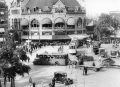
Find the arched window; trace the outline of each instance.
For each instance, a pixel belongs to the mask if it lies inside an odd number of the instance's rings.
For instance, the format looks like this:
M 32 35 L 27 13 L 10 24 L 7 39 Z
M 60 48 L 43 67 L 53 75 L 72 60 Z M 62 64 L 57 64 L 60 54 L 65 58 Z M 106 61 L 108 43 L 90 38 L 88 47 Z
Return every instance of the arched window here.
M 24 18 L 25 19 L 21 19 L 20 26 L 21 24 L 21 29 L 26 30 L 24 29 L 29 29 L 29 24 L 28 20 Z M 20 19 L 19 18 L 19 20 L 20 20 Z
M 47 18 L 45 18 L 44 20 L 43 18 L 42 24 L 42 28 L 45 29 L 52 29 L 52 23 L 51 19 Z
M 80 28 L 82 27 L 82 18 L 79 18 L 77 22 L 77 27 Z
M 65 29 L 65 22 L 63 18 L 57 18 L 55 21 L 55 29 Z
M 71 17 L 71 19 L 70 17 L 67 21 L 67 29 L 75 29 L 75 19 Z
M 34 18 L 31 22 L 31 27 L 36 28 L 34 27 L 39 27 L 39 22 L 35 19 Z

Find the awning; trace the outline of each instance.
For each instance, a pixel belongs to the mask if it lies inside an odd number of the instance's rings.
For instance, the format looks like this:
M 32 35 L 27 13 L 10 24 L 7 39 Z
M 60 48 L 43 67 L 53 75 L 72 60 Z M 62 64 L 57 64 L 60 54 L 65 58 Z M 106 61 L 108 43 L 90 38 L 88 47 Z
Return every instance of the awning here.
M 45 18 L 44 20 L 43 18 L 42 24 L 52 24 L 52 22 L 49 18 Z
M 67 35 L 53 35 L 52 38 L 53 40 L 57 40 L 66 39 L 72 39 Z
M 5 32 L 5 29 L 4 28 L 0 28 L 0 32 Z
M 30 24 L 29 23 L 27 19 L 22 19 L 21 24 L 22 26 L 26 26 Z
M 73 39 L 75 38 L 80 39 L 88 38 L 89 36 L 86 34 L 82 34 L 80 35 L 69 35 L 70 38 Z
M 39 39 L 46 40 L 52 40 L 52 36 L 50 35 L 43 35 L 39 37 L 41 38 Z
M 55 20 L 55 24 L 58 23 L 65 23 L 65 22 L 62 18 L 58 18 Z
M 67 22 L 68 25 L 75 25 L 75 19 L 73 18 L 69 18 Z

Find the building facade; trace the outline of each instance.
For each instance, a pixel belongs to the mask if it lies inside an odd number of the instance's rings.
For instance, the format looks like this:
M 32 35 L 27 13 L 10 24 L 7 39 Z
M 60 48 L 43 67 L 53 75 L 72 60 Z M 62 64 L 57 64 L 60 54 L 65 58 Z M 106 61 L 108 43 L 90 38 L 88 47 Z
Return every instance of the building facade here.
M 68 36 L 70 37 L 74 35 L 80 35 L 85 34 L 86 31 L 85 26 L 85 20 L 86 14 L 85 9 L 83 9 L 79 3 L 75 0 L 20 0 L 15 0 L 11 3 L 10 14 L 10 24 L 11 28 L 16 29 L 22 32 L 21 35 L 21 41 L 28 40 L 28 39 L 33 41 L 46 40 L 50 40 L 69 39 Z
M 0 0 L 0 42 L 3 42 L 5 40 L 4 37 L 5 30 L 8 29 L 8 6 L 6 4 L 5 0 Z

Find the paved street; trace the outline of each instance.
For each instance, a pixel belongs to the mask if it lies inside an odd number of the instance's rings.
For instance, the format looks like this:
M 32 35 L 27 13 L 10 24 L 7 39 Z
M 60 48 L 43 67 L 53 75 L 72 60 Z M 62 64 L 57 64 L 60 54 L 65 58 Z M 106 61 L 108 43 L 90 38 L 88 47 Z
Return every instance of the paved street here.
M 108 68 L 104 68 L 100 70 L 102 71 L 96 72 L 91 69 L 92 70 L 88 70 L 88 75 L 86 76 L 82 75 L 83 71 L 83 70 L 72 68 L 73 67 L 69 68 L 68 66 L 39 66 L 41 65 L 35 66 L 33 65 L 32 62 L 28 64 L 31 66 L 32 70 L 31 70 L 29 75 L 27 74 L 26 73 L 24 77 L 18 76 L 16 78 L 16 87 L 33 87 L 31 86 L 30 86 L 29 82 L 29 78 L 31 75 L 33 82 L 36 82 L 36 87 L 48 87 L 48 85 L 51 81 L 51 80 L 53 77 L 55 71 L 62 71 L 67 72 L 68 76 L 68 77 L 73 78 L 74 82 L 74 84 L 72 85 L 66 86 L 63 84 L 58 84 L 57 82 L 56 87 L 120 87 L 120 68 L 112 68 L 114 67 Z M 82 48 L 84 49 L 79 49 L 80 52 L 81 50 L 86 52 L 86 54 L 94 56 L 94 57 L 96 61 L 96 64 L 100 64 L 97 61 L 98 60 L 98 56 L 94 55 L 92 52 L 91 48 Z M 40 53 L 41 51 L 41 53 L 45 51 L 45 49 L 48 51 L 52 49 L 52 48 L 53 47 L 47 47 L 47 48 L 39 50 L 34 53 L 33 53 L 32 57 L 33 59 L 31 61 L 33 60 L 36 54 L 36 53 Z M 53 49 L 56 51 L 57 49 L 57 47 L 54 47 Z M 120 62 L 120 61 L 119 57 L 118 59 L 114 59 L 116 60 Z M 9 86 L 8 86 L 10 83 L 8 83 L 7 82 L 7 87 L 11 87 Z M 92 62 L 89 62 L 88 64 L 92 64 Z M 66 46 L 65 48 L 67 48 Z M 86 63 L 87 65 L 87 61 Z M 67 49 L 66 50 L 67 52 Z

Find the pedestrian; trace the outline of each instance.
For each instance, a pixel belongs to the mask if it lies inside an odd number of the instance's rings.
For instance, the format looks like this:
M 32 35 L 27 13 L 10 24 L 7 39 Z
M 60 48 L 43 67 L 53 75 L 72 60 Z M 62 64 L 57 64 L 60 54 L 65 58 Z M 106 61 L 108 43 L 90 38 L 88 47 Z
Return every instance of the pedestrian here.
M 55 77 L 53 77 L 52 82 L 52 87 L 55 87 L 55 81 L 56 81 Z
M 87 70 L 88 72 L 87 67 L 85 67 L 85 71 L 84 69 L 85 73 L 86 76 L 87 74 Z
M 34 81 L 33 83 L 33 87 L 36 87 L 36 83 Z
M 85 65 L 83 68 L 83 76 L 85 73 Z
M 2 87 L 1 80 L 0 81 L 0 87 Z
M 95 66 L 95 62 L 94 63 L 93 61 L 92 66 Z
M 31 87 L 32 84 L 32 78 L 30 76 L 29 81 Z

